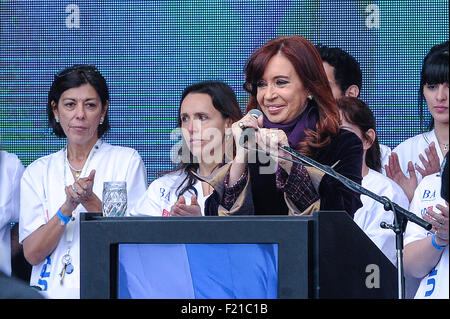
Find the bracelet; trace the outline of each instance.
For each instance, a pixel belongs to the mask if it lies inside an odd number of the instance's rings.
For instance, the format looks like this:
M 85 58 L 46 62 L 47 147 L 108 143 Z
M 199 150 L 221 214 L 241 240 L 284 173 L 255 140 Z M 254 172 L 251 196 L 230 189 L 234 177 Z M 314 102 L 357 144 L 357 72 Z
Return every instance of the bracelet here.
M 71 217 L 66 216 L 63 214 L 62 213 L 60 209 L 59 208 L 56 214 L 57 216 L 61 221 L 61 225 L 65 225 L 70 221 Z
M 435 235 L 434 233 L 431 237 L 431 242 L 434 247 L 439 250 L 441 250 L 445 249 L 446 245 L 444 246 L 440 246 L 436 243 L 435 239 Z

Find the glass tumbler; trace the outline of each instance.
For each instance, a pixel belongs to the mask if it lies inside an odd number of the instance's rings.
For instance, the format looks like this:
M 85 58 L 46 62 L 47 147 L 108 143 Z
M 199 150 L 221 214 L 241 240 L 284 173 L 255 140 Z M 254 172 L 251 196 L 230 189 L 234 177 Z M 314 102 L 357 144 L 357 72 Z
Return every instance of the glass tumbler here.
M 103 217 L 119 217 L 124 216 L 127 209 L 127 190 L 125 181 L 112 181 L 110 182 L 104 182 L 103 189 L 102 207 L 102 211 Z

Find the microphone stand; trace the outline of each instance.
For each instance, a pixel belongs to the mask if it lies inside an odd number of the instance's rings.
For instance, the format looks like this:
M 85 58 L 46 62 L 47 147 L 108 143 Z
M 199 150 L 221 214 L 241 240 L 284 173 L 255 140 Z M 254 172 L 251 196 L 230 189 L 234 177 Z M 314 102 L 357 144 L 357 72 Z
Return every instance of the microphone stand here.
M 282 146 L 280 148 L 292 156 L 300 160 L 299 161 L 279 155 L 274 155 L 262 150 L 254 148 L 251 148 L 243 144 L 244 141 L 240 141 L 241 146 L 248 150 L 262 152 L 269 156 L 273 156 L 299 164 L 304 165 L 308 165 L 316 168 L 337 180 L 353 191 L 359 194 L 368 196 L 378 202 L 381 203 L 386 211 L 391 210 L 394 214 L 394 222 L 392 226 L 384 222 L 380 223 L 380 227 L 392 229 L 396 235 L 397 265 L 398 289 L 398 295 L 399 299 L 404 299 L 405 294 L 403 262 L 403 235 L 408 220 L 422 227 L 427 230 L 431 229 L 432 225 L 424 220 L 393 202 L 388 198 L 384 196 L 380 196 L 372 192 L 346 177 L 338 173 L 332 168 L 329 166 L 321 164 L 310 158 L 299 153 L 290 147 Z

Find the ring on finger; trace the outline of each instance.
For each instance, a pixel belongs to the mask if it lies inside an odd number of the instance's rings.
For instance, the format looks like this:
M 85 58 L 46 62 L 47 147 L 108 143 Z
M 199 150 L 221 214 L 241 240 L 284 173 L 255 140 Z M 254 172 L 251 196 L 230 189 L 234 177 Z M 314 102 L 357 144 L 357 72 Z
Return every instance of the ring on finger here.
M 245 128 L 245 124 L 243 122 L 239 122 L 238 124 L 239 128 L 241 128 L 243 131 Z

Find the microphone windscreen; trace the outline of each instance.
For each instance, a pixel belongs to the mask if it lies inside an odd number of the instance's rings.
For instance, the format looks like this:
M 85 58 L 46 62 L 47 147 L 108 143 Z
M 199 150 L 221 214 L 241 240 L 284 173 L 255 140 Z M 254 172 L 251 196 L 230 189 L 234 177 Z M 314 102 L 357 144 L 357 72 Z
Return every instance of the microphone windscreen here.
M 247 113 L 253 116 L 253 117 L 257 119 L 259 116 L 263 115 L 262 111 L 261 111 L 257 109 L 253 109 L 251 110 Z

